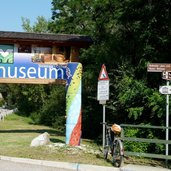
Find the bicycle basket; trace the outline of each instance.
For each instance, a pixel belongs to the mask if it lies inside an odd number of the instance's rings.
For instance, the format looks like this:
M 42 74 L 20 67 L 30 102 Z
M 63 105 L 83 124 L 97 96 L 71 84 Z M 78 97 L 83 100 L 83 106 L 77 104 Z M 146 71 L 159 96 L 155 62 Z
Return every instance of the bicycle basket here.
M 115 124 L 114 123 L 111 127 L 111 130 L 115 133 L 113 134 L 117 134 L 117 135 L 121 133 L 121 127 L 119 125 Z

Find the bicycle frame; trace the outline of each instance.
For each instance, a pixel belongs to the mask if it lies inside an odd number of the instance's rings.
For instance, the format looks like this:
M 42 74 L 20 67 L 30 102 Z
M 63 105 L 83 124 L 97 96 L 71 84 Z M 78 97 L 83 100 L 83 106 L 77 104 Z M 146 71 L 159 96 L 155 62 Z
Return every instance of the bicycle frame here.
M 115 134 L 115 133 L 111 131 L 111 126 L 110 126 L 106 124 L 105 125 L 105 134 L 106 132 L 105 139 L 106 137 L 105 141 L 104 156 L 105 159 L 107 159 L 109 151 L 113 158 L 113 164 L 118 167 L 120 167 L 123 163 L 124 151 L 122 139 L 118 137 L 119 136 Z

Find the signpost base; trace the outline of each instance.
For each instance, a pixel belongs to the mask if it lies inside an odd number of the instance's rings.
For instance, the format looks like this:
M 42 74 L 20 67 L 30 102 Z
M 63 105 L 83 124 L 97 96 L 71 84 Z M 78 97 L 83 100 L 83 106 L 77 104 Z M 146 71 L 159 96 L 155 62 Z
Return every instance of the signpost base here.
M 101 100 L 100 99 L 99 104 L 105 105 L 106 103 L 106 101 L 105 100 Z

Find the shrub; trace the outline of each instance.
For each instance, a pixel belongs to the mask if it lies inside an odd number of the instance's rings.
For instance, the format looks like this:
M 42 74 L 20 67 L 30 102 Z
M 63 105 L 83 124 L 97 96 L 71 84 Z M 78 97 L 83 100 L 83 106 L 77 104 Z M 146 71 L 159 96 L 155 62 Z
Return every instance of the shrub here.
M 124 145 L 125 151 L 139 152 L 143 153 L 147 152 L 147 151 L 149 144 L 140 142 L 134 142 L 124 141 Z M 125 129 L 124 132 L 124 136 L 127 137 L 140 137 L 138 136 L 140 132 L 139 133 L 139 129 L 135 128 L 127 128 L 129 129 Z

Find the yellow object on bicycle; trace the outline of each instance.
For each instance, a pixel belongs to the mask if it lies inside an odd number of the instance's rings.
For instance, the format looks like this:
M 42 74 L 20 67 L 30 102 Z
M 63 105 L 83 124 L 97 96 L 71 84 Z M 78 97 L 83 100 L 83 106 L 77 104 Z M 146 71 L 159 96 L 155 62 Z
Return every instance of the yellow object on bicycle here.
M 117 135 L 121 133 L 121 127 L 117 124 L 113 124 L 111 127 L 112 132 L 114 132 L 114 134 L 118 134 Z

